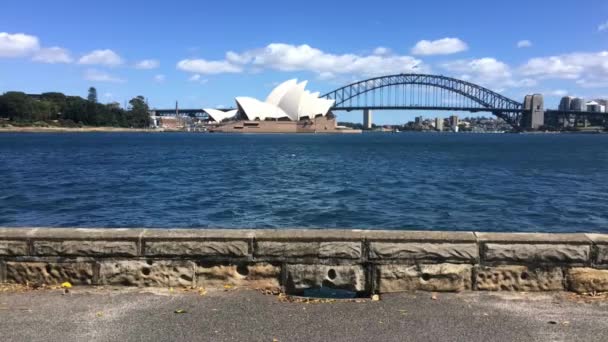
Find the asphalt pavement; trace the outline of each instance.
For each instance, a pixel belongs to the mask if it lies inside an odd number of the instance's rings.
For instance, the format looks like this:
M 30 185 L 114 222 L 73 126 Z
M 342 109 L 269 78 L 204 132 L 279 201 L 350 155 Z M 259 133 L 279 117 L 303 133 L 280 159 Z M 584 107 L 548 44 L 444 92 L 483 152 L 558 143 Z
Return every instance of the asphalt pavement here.
M 62 341 L 285 341 L 533 341 L 608 341 L 608 297 L 581 297 L 566 293 L 478 293 L 444 294 L 422 293 L 383 295 L 380 301 L 365 299 L 342 301 L 325 300 L 308 302 L 300 299 L 295 300 L 250 290 L 208 291 L 159 290 L 141 289 L 76 288 L 64 295 L 61 289 L 28 291 L 8 290 L 0 291 L 0 341 Z

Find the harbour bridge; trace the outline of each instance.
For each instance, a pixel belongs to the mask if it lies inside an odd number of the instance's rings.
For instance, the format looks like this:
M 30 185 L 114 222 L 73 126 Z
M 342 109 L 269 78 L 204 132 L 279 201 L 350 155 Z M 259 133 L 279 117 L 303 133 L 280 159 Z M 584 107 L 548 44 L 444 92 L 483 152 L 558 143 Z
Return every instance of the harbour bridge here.
M 371 125 L 371 110 L 425 110 L 448 111 L 488 112 L 502 119 L 516 129 L 537 129 L 545 125 L 545 121 L 554 122 L 563 119 L 581 116 L 588 117 L 599 117 L 604 120 L 608 119 L 608 113 L 598 112 L 577 111 L 545 110 L 543 97 L 540 93 L 526 96 L 523 102 L 516 101 L 484 87 L 466 81 L 439 75 L 415 74 L 398 74 L 372 78 L 344 86 L 321 96 L 323 98 L 336 100 L 332 111 L 344 111 L 363 110 L 364 122 Z M 158 114 L 173 114 L 177 112 L 185 114 L 204 114 L 201 109 L 181 109 L 160 110 L 154 110 Z

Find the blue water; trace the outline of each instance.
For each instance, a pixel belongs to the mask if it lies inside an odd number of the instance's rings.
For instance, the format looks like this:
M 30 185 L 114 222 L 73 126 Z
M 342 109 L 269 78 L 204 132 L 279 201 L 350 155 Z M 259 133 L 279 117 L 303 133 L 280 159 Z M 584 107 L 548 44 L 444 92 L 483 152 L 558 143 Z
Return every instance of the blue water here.
M 509 135 L 437 134 L 290 135 L 258 135 L 101 133 L 97 134 L 0 134 L 0 226 L 135 227 L 189 227 L 244 228 L 287 227 L 507 231 L 539 231 L 560 232 L 587 231 L 608 232 L 608 135 Z

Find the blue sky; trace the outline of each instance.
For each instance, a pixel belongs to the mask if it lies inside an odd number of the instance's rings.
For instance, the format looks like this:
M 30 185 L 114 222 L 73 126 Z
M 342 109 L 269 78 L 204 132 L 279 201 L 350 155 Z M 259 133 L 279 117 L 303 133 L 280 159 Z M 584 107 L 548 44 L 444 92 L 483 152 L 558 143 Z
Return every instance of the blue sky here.
M 0 91 L 19 90 L 33 93 L 55 91 L 84 96 L 89 86 L 96 86 L 102 102 L 116 101 L 122 103 L 135 95 L 145 95 L 152 107 L 173 107 L 177 99 L 182 107 L 233 106 L 234 96 L 265 97 L 275 84 L 290 78 L 310 79 L 309 89 L 324 92 L 370 76 L 419 70 L 470 80 L 520 101 L 526 93 L 539 92 L 545 94 L 549 106 L 554 106 L 561 95 L 568 94 L 589 98 L 608 97 L 608 2 L 600 0 L 456 1 L 316 1 L 139 1 L 41 1 L 21 0 L 4 3 L 0 15 Z M 401 123 L 420 113 L 374 113 L 377 123 Z M 359 113 L 339 114 L 342 120 L 361 121 Z M 421 113 L 430 117 L 437 113 Z

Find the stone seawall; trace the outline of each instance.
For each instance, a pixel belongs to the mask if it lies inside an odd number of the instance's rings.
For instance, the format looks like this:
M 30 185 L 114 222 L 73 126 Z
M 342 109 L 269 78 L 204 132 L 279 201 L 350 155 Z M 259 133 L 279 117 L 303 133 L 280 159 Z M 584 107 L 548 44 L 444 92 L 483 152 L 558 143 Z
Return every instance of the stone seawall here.
M 608 235 L 594 234 L 533 234 L 511 233 L 436 232 L 333 230 L 233 230 L 123 229 L 29 228 L 0 228 L 0 283 L 57 284 L 68 281 L 76 285 L 180 287 L 221 287 L 225 285 L 255 288 L 280 288 L 289 293 L 299 293 L 306 289 L 325 286 L 358 292 L 362 294 L 407 291 L 559 291 L 568 290 L 581 293 L 608 292 Z

